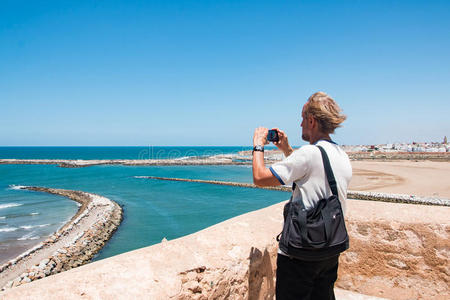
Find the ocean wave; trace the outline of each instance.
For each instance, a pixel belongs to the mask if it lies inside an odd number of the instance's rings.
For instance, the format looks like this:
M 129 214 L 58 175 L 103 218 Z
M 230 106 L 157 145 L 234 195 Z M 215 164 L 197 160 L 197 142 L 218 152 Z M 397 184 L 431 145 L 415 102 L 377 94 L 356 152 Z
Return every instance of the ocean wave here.
M 20 228 L 27 230 L 34 228 L 40 228 L 45 227 L 50 225 L 52 224 L 42 224 L 38 225 L 28 225 L 20 226 Z
M 20 190 L 25 188 L 28 186 L 18 185 L 10 184 L 8 188 L 12 190 Z
M 8 203 L 6 204 L 0 204 L 0 209 L 8 208 L 11 207 L 15 207 L 20 206 L 23 204 L 15 203 Z
M 0 219 L 10 219 L 24 217 L 28 217 L 37 215 L 41 215 L 40 214 L 39 212 L 36 212 L 32 213 L 26 213 L 12 214 L 8 214 L 5 216 L 0 217 Z
M 0 232 L 10 232 L 18 230 L 18 228 L 14 227 L 8 227 L 6 228 L 0 228 Z
M 36 236 L 32 236 L 36 233 L 34 232 L 30 232 L 32 233 L 29 233 L 17 239 L 18 241 L 29 240 L 34 240 L 40 238 L 40 236 L 34 235 Z
M 135 178 L 147 178 L 150 176 L 132 176 Z

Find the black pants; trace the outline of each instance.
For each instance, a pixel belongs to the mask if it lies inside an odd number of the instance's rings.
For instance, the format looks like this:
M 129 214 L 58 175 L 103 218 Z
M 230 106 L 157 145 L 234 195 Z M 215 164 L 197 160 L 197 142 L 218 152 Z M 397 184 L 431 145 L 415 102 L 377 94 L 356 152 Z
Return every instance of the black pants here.
M 334 283 L 337 278 L 338 263 L 339 255 L 330 259 L 315 262 L 305 261 L 290 258 L 284 255 L 278 254 L 277 260 L 276 283 L 276 300 L 305 300 L 309 299 L 314 300 L 334 300 Z

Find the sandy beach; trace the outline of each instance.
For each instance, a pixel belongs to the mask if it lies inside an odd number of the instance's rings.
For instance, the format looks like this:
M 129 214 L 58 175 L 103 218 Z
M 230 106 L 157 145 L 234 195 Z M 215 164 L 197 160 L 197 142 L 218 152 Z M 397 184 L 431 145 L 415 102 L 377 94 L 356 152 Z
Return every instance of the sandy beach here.
M 450 162 L 422 161 L 352 161 L 353 175 L 349 189 L 353 190 L 370 191 L 374 191 L 409 194 L 421 196 L 430 196 L 450 198 Z

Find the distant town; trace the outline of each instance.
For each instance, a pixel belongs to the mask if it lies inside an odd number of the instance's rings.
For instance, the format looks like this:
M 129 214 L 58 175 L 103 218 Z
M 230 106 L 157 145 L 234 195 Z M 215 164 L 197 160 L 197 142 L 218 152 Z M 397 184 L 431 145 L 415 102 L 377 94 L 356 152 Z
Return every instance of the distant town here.
M 342 148 L 347 152 L 411 152 L 424 152 L 437 153 L 450 152 L 450 144 L 447 140 L 447 137 L 445 136 L 442 142 L 422 142 L 400 143 L 392 143 L 372 145 L 343 145 Z

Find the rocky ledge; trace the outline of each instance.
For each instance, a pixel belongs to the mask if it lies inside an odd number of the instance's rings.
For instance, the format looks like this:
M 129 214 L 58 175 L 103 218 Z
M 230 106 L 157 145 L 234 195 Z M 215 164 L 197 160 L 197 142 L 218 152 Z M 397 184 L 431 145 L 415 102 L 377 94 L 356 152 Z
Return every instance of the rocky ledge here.
M 81 204 L 77 213 L 72 219 L 56 232 L 44 241 L 10 261 L 0 267 L 0 286 L 3 290 L 14 287 L 82 265 L 90 261 L 94 256 L 105 244 L 120 224 L 122 217 L 122 209 L 118 204 L 107 198 L 94 194 L 78 191 L 38 187 L 22 187 L 22 189 L 45 192 L 67 197 Z

